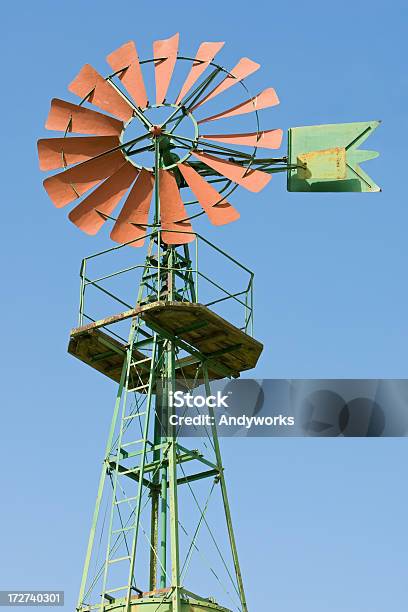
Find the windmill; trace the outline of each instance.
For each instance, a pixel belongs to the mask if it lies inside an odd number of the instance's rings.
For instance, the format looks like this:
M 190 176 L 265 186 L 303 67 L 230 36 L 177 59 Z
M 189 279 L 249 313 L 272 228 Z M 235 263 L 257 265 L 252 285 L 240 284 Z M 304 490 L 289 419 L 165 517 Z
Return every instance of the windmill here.
M 141 61 L 134 42 L 128 42 L 106 57 L 112 73 L 105 77 L 86 64 L 68 87 L 81 100 L 77 103 L 53 98 L 45 127 L 63 135 L 39 140 L 38 149 L 41 170 L 58 171 L 44 180 L 44 187 L 56 208 L 72 205 L 68 218 L 81 230 L 92 236 L 110 222 L 114 247 L 82 260 L 79 321 L 70 336 L 68 352 L 119 384 L 103 462 L 76 610 L 136 610 L 168 612 L 248 610 L 241 574 L 216 426 L 211 424 L 204 452 L 181 445 L 176 426 L 166 426 L 174 410 L 170 399 L 176 387 L 191 389 L 201 380 L 208 396 L 213 380 L 236 376 L 255 367 L 263 347 L 253 336 L 253 272 L 193 230 L 194 219 L 204 214 L 215 227 L 238 220 L 239 212 L 229 201 L 238 186 L 255 193 L 264 189 L 275 173 L 286 173 L 288 191 L 380 191 L 359 165 L 378 154 L 358 148 L 379 125 L 376 121 L 358 123 L 292 128 L 288 131 L 288 154 L 280 157 L 260 156 L 259 150 L 276 150 L 281 146 L 282 129 L 260 130 L 260 111 L 280 103 L 275 90 L 269 87 L 252 97 L 245 82 L 260 66 L 245 56 L 229 71 L 214 61 L 224 42 L 202 42 L 194 58 L 179 54 L 179 35 L 153 43 L 153 58 Z M 207 594 L 187 589 L 184 584 L 191 559 L 198 552 L 198 535 L 205 526 L 224 562 L 218 543 L 206 519 L 209 499 L 215 490 L 220 492 L 232 571 L 224 561 L 227 578 L 232 584 L 235 600 L 226 607 Z M 211 250 L 244 279 L 241 291 L 228 291 L 224 279 L 215 281 L 203 272 L 197 255 L 202 245 Z M 91 278 L 90 265 L 125 252 L 133 265 Z M 90 290 L 123 306 L 119 312 L 91 317 L 87 301 Z M 190 491 L 198 511 L 198 523 L 187 533 L 180 519 L 184 490 Z M 140 280 L 127 286 L 133 296 L 129 303 L 106 287 L 104 283 L 136 271 Z M 254 118 L 254 131 L 236 132 L 212 131 L 213 123 L 225 125 L 246 115 Z M 214 113 L 206 112 L 207 105 L 230 90 L 237 101 Z M 242 320 L 233 322 L 215 311 L 218 305 L 238 305 Z M 197 289 L 204 279 L 219 295 L 204 304 Z M 210 482 L 210 493 L 204 505 L 198 501 L 192 486 Z M 176 96 L 169 98 L 172 79 L 180 66 L 185 72 Z M 148 99 L 145 72 L 154 71 L 155 102 Z M 143 264 L 137 263 L 137 251 L 147 240 L 147 252 Z M 147 513 L 150 529 L 142 523 Z

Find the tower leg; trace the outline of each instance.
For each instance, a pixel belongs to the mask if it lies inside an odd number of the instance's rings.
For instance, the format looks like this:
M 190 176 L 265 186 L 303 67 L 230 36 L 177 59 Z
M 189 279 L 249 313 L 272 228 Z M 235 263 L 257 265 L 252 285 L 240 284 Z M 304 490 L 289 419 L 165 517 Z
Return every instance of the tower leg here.
M 173 425 L 170 429 L 168 439 L 169 446 L 168 455 L 168 469 L 169 491 L 170 513 L 170 534 L 171 556 L 172 582 L 171 586 L 172 590 L 172 612 L 181 612 L 180 589 L 180 570 L 179 547 L 179 534 L 177 475 L 177 440 L 175 427 Z M 169 417 L 172 412 L 170 405 L 170 396 L 175 390 L 175 346 L 173 342 L 169 340 L 167 342 L 167 374 L 166 394 L 167 416 Z M 168 248 L 168 288 L 170 301 L 174 300 L 174 272 L 175 258 L 174 248 Z
M 168 489 L 167 485 L 168 481 L 168 473 L 167 466 L 164 464 L 160 471 L 161 487 L 160 516 L 160 565 L 161 569 L 160 580 L 160 588 L 163 589 L 166 587 L 167 573 L 166 575 L 167 565 L 167 497 Z M 164 403 L 162 403 L 161 418 L 163 423 L 165 423 L 166 415 L 166 407 Z M 166 441 L 165 440 L 164 436 L 162 436 L 162 442 Z
M 214 409 L 209 405 L 209 413 L 211 418 L 212 426 L 211 425 L 216 461 L 219 472 L 219 476 L 222 495 L 228 533 L 236 576 L 238 589 L 242 608 L 242 612 L 248 612 L 245 593 L 238 555 L 235 537 L 229 503 L 220 449 L 218 435 L 214 417 Z M 203 366 L 205 386 L 207 396 L 211 395 L 211 389 L 208 374 L 208 368 L 204 362 Z
M 104 489 L 108 466 L 108 460 L 112 447 L 113 440 L 118 418 L 127 372 L 127 363 L 124 359 L 121 376 L 116 398 L 115 405 L 110 427 L 99 483 L 97 495 L 87 549 L 82 576 L 78 600 L 77 609 L 79 609 L 83 604 L 88 577 L 97 526 L 102 498 Z
M 157 589 L 157 571 L 158 557 L 157 553 L 158 549 L 159 509 L 159 474 L 155 473 L 152 478 L 153 486 L 150 494 L 151 496 L 151 518 L 150 541 L 151 548 L 150 553 L 150 562 L 149 583 L 150 591 Z M 156 446 L 160 445 L 161 439 L 160 424 L 157 418 L 155 418 L 154 431 L 154 445 Z M 153 454 L 153 461 L 160 461 L 160 450 L 156 449 Z M 156 414 L 160 411 L 156 397 Z
M 157 563 L 156 552 L 158 545 L 158 514 L 159 500 L 157 491 L 153 491 L 152 494 L 151 524 L 151 539 L 150 541 L 151 545 L 150 558 L 150 578 L 149 587 L 150 591 L 156 590 L 157 580 Z

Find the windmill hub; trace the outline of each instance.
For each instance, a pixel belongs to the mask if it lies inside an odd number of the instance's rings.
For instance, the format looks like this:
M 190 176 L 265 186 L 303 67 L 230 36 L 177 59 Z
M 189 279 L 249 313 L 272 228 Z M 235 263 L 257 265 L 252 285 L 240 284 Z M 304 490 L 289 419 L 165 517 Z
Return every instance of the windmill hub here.
M 152 136 L 157 137 L 162 135 L 163 131 L 163 130 L 162 126 L 158 125 L 153 125 L 150 130 Z

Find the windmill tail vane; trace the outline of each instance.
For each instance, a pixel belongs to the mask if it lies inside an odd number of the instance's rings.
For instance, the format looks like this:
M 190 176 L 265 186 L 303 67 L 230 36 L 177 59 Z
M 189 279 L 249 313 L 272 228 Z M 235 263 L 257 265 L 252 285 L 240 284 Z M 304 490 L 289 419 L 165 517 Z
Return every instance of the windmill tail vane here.
M 111 221 L 110 237 L 117 245 L 82 261 L 79 324 L 70 333 L 68 352 L 119 385 L 101 472 L 78 598 L 77 612 L 175 612 L 248 612 L 213 408 L 208 408 L 212 423 L 199 450 L 181 445 L 178 429 L 167 422 L 174 414 L 170 398 L 175 390 L 201 391 L 208 397 L 217 381 L 230 380 L 255 367 L 264 347 L 253 336 L 253 272 L 194 231 L 195 218 L 203 216 L 214 226 L 227 225 L 241 217 L 231 200 L 239 186 L 255 194 L 266 188 L 275 173 L 286 173 L 288 192 L 373 192 L 381 190 L 360 165 L 378 156 L 376 152 L 360 148 L 380 123 L 374 121 L 289 128 L 286 154 L 268 155 L 282 147 L 283 129 L 260 129 L 260 113 L 279 104 L 277 92 L 270 86 L 251 96 L 246 83 L 261 65 L 244 56 L 229 70 L 214 61 L 223 49 L 224 42 L 202 42 L 193 58 L 179 54 L 179 34 L 153 43 L 153 57 L 141 60 L 134 42 L 128 42 L 106 56 L 111 72 L 105 77 L 87 63 L 67 87 L 80 101 L 53 98 L 45 127 L 60 135 L 38 140 L 39 169 L 51 173 L 42 184 L 56 208 L 70 207 L 69 220 L 85 233 L 93 236 Z M 91 273 L 90 266 L 121 250 L 132 255 L 148 239 L 144 265 L 133 265 L 116 272 Z M 217 490 L 222 509 L 228 560 L 223 557 L 218 537 L 213 533 L 207 513 Z M 198 244 L 211 250 L 232 273 L 215 280 L 202 270 Z M 108 284 L 137 269 L 140 273 L 137 298 L 130 282 L 131 297 L 117 296 Z M 88 312 L 89 291 L 97 291 L 100 301 L 111 298 L 120 312 Z M 192 576 L 191 567 L 198 557 L 207 562 L 207 544 L 212 543 L 220 570 L 208 565 Z M 197 590 L 207 589 L 207 576 L 215 577 L 216 597 L 186 589 L 184 582 L 199 577 Z M 147 72 L 154 76 L 155 95 L 149 98 Z M 239 317 L 225 316 L 225 306 L 239 308 Z M 204 501 L 193 487 L 206 486 L 211 485 Z M 216 294 L 211 296 L 201 289 L 203 279 Z M 247 132 L 233 126 L 245 122 L 254 126 Z M 242 286 L 230 287 L 237 272 Z M 203 555 L 199 540 L 206 529 Z M 181 491 L 192 493 L 187 504 Z M 211 258 L 211 274 L 218 269 Z

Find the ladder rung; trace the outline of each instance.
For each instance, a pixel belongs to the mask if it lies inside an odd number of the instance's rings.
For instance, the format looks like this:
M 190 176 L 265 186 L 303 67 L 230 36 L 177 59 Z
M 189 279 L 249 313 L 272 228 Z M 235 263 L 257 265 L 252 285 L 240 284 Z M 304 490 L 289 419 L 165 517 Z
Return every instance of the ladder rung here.
M 130 389 L 127 389 L 128 392 L 135 392 L 149 387 L 149 383 L 147 383 Z
M 113 559 L 108 560 L 108 563 L 111 564 L 131 559 L 131 557 L 132 556 L 128 555 L 126 556 L 125 556 Z
M 134 467 L 136 468 L 129 469 L 122 471 L 118 472 L 118 476 L 121 476 L 130 474 L 140 470 L 140 468 L 138 467 Z
M 146 411 L 142 411 L 144 412 L 140 412 L 134 413 L 130 415 L 124 417 L 124 420 L 128 420 L 142 416 L 146 414 Z
M 123 587 L 118 587 L 111 589 L 105 591 L 104 594 L 107 594 L 120 591 L 123 590 L 127 590 L 128 588 L 128 586 L 121 586 Z
M 126 498 L 119 500 L 114 501 L 115 505 L 119 505 L 119 504 L 128 502 L 133 501 L 134 501 L 138 498 L 136 496 L 134 497 Z M 121 474 L 120 472 L 117 474 Z
M 135 441 L 124 443 L 126 444 L 122 444 L 121 448 L 123 448 L 134 445 L 139 444 L 145 441 L 143 440 L 145 439 L 140 439 Z
M 134 366 L 151 361 L 151 357 L 146 357 L 146 358 L 131 362 L 130 366 Z
M 116 534 L 129 531 L 135 528 L 133 527 L 135 526 L 128 526 L 130 527 L 119 528 L 121 529 L 116 529 L 112 531 L 112 534 Z

